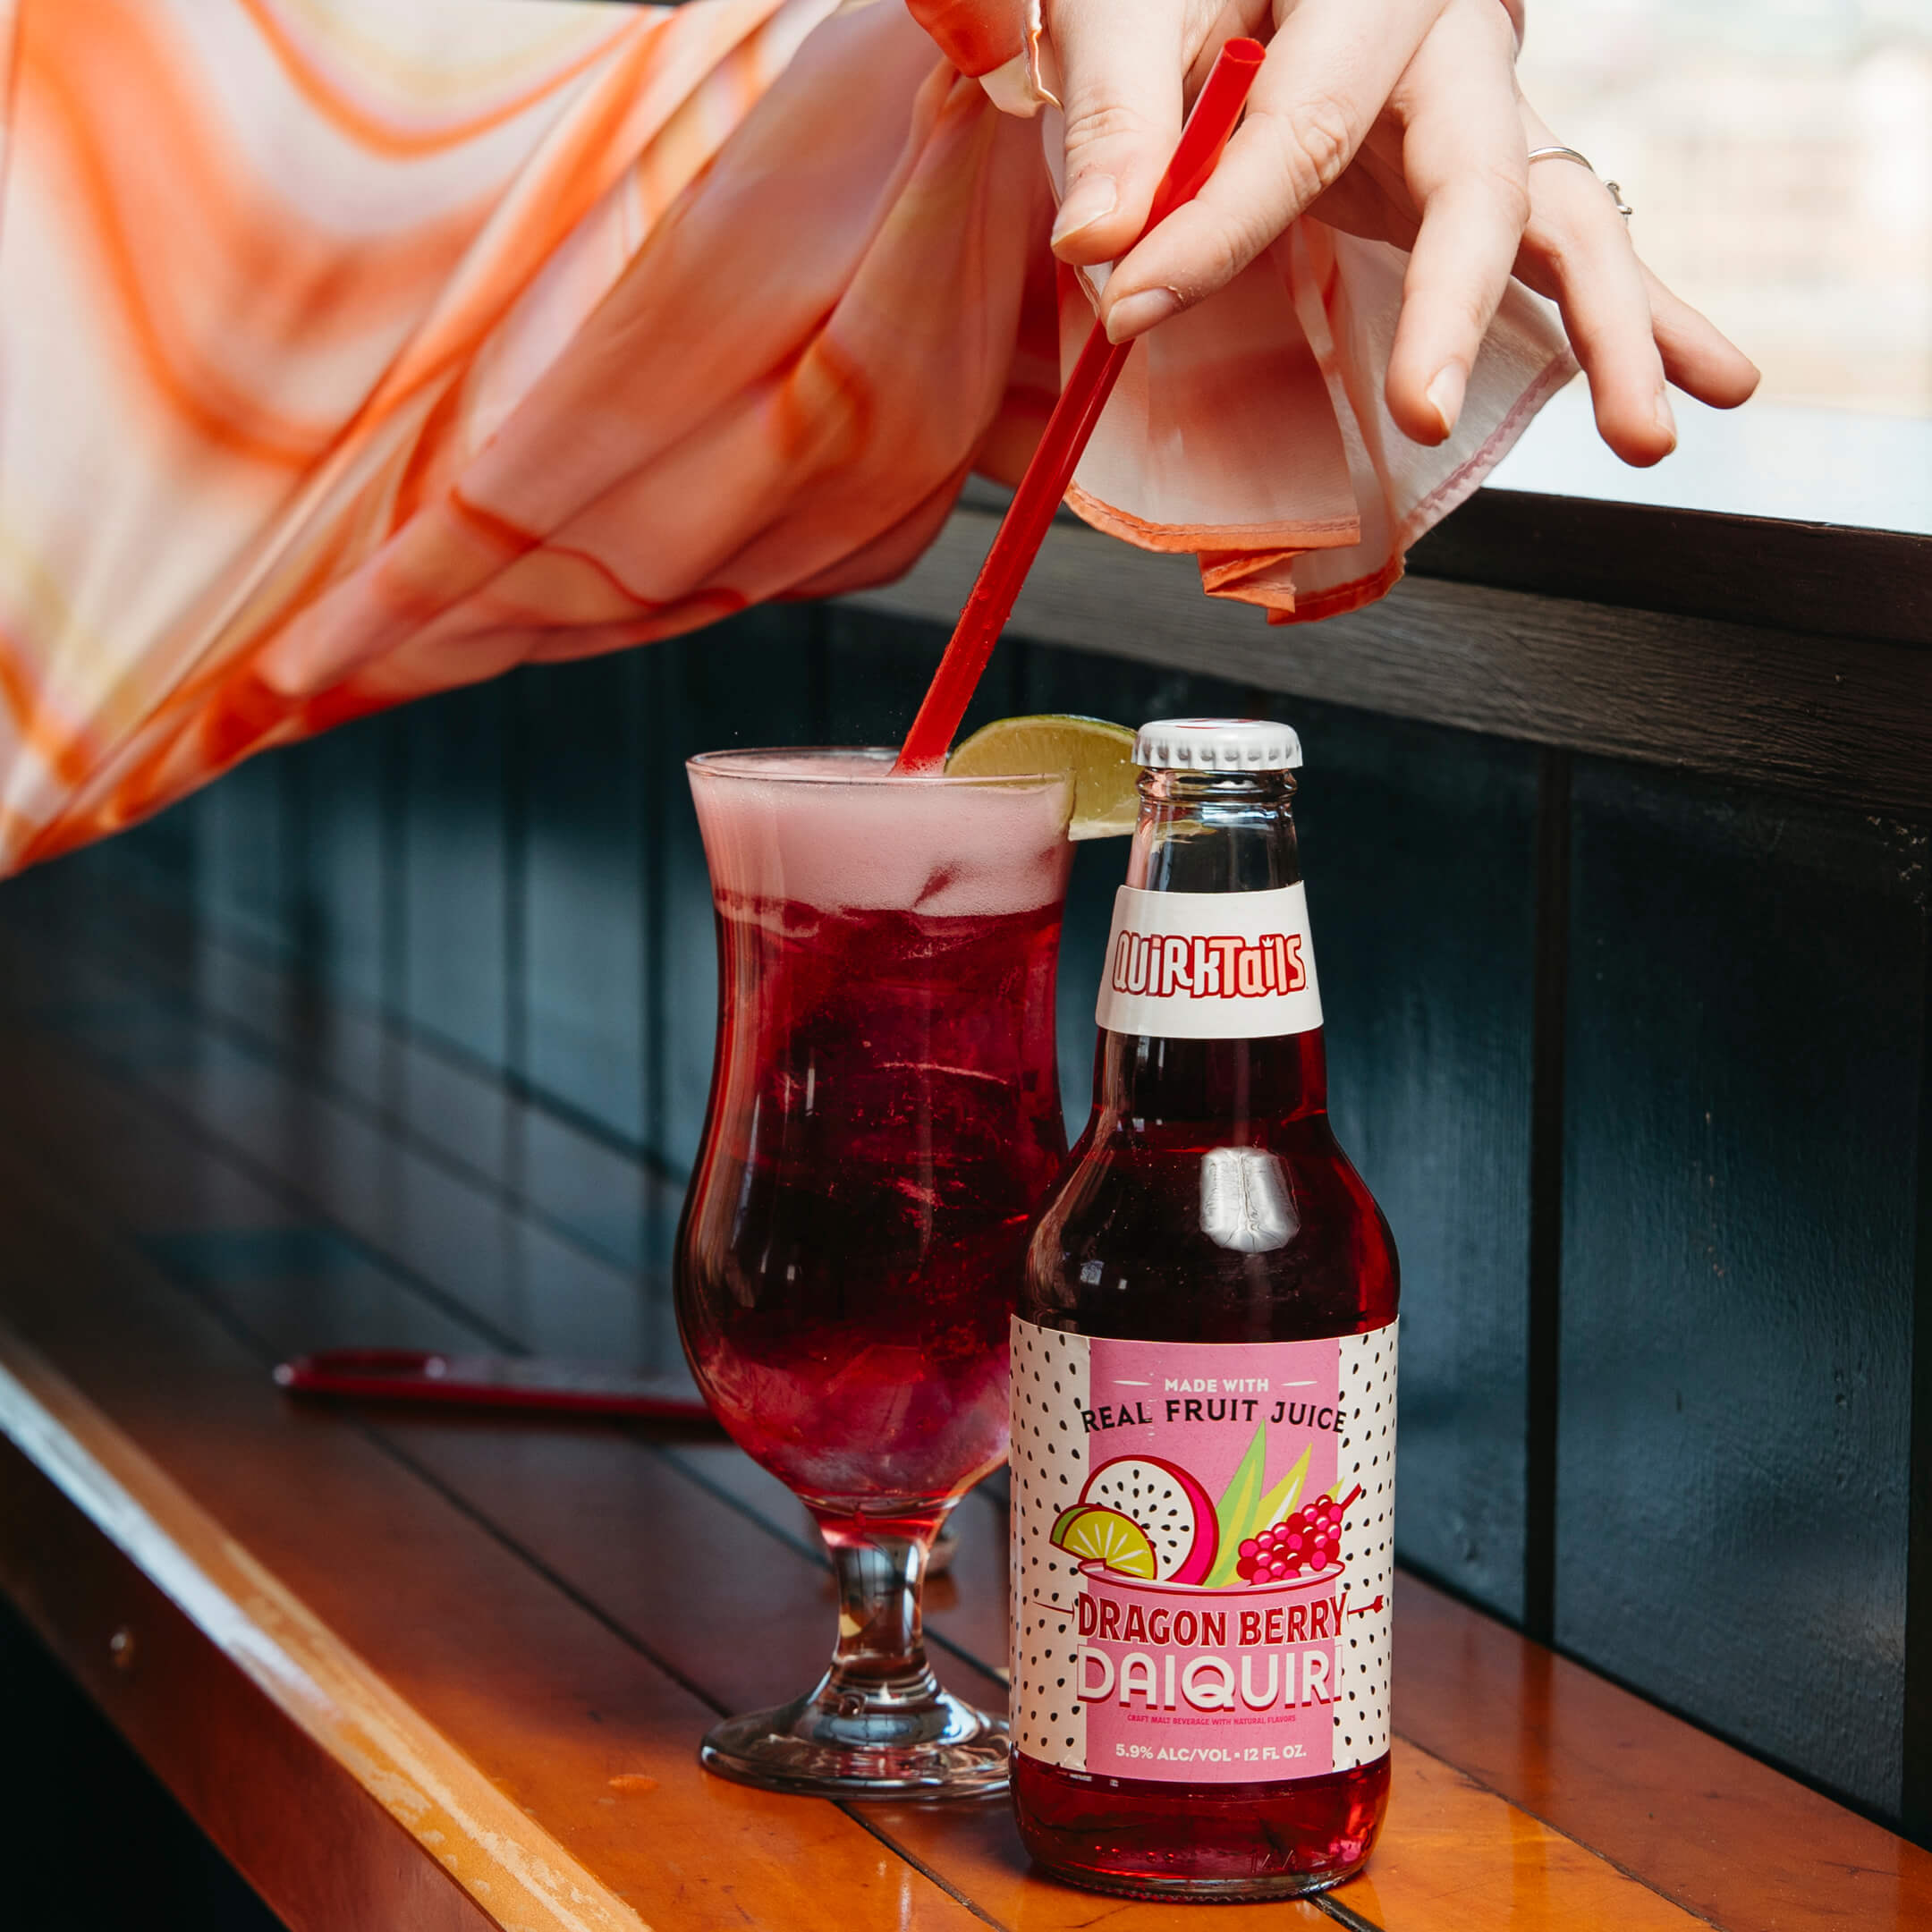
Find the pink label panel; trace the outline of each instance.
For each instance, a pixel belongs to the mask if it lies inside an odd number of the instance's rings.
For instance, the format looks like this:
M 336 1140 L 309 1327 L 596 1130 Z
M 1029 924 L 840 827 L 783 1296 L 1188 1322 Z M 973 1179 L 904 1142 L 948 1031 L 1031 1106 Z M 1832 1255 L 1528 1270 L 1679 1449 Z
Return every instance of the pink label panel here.
M 1015 1398 L 1015 1724 L 1019 1749 L 1092 1773 L 1182 1783 L 1271 1782 L 1322 1775 L 1359 1758 L 1357 1715 L 1342 1707 L 1352 1687 L 1359 1712 L 1365 1634 L 1385 1615 L 1387 1577 L 1378 1545 L 1373 1562 L 1351 1518 L 1385 1517 L 1390 1497 L 1379 1470 L 1371 1488 L 1351 1476 L 1362 1463 L 1343 1394 L 1343 1356 L 1368 1337 L 1224 1347 L 1055 1336 L 1017 1324 L 1015 1361 L 1030 1366 Z M 1374 1651 L 1385 1709 L 1386 1647 Z

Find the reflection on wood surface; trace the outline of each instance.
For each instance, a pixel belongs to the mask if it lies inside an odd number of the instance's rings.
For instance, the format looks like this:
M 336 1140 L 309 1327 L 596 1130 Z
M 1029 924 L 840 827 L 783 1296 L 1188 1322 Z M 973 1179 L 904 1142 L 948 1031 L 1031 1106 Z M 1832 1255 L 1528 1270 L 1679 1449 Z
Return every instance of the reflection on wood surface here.
M 268 1571 L 21 1339 L 0 1326 L 0 1434 L 182 1614 L 238 1674 L 297 1724 L 319 1751 L 337 1760 L 497 1922 L 538 1932 L 634 1932 L 643 1922 L 470 1763 Z M 145 1667 L 140 1629 L 133 1623 L 117 1624 L 108 1645 L 112 1666 L 125 1673 Z

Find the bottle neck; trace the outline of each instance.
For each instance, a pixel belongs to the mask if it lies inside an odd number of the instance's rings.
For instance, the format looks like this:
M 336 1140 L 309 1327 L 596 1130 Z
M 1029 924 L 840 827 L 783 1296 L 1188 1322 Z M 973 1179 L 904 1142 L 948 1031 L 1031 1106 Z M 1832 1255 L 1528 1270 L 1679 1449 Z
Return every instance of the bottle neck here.
M 1102 1030 L 1096 1058 L 1095 1097 L 1097 1131 L 1138 1133 L 1163 1127 L 1208 1127 L 1216 1144 L 1266 1140 L 1269 1125 L 1326 1112 L 1326 1072 L 1323 1033 L 1319 1030 L 1250 1038 L 1171 1038 Z M 1152 770 L 1141 779 L 1142 808 L 1130 857 L 1126 885 L 1149 893 L 1236 894 L 1276 890 L 1301 883 L 1298 845 L 1291 808 L 1294 784 L 1288 772 L 1237 775 Z

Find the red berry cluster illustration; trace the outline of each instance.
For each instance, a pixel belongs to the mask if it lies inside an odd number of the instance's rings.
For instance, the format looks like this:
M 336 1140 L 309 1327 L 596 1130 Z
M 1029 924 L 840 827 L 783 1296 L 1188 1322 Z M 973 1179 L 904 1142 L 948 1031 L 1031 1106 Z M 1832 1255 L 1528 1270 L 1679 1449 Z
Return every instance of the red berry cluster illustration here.
M 1339 1503 L 1326 1494 L 1295 1510 L 1276 1525 L 1240 1544 L 1237 1576 L 1252 1586 L 1307 1574 L 1318 1575 L 1338 1559 L 1343 1513 L 1363 1493 L 1359 1486 Z

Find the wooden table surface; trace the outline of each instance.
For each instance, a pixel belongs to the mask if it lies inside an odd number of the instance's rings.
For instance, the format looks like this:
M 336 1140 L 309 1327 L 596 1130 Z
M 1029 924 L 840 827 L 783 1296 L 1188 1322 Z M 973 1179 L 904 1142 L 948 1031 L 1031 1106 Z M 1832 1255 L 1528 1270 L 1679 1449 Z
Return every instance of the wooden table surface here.
M 1140 1931 L 1202 1922 L 1185 1908 L 1102 1899 L 1030 1877 L 1004 1804 L 838 1806 L 741 1790 L 699 1771 L 694 1745 L 713 1716 L 795 1694 L 823 1665 L 833 1619 L 829 1579 L 798 1504 L 729 1445 L 702 1434 L 313 1409 L 282 1397 L 267 1369 L 286 1354 L 353 1343 L 526 1349 L 648 1362 L 674 1345 L 662 1283 L 637 1263 L 662 1241 L 675 1196 L 618 1151 L 365 1018 L 310 1001 L 275 971 L 141 906 L 26 879 L 0 907 L 0 1585 L 273 1909 L 297 1928 L 938 1928 Z M 1405 1576 L 1396 1595 L 1395 1779 L 1388 1826 L 1368 1875 L 1321 1901 L 1223 1910 L 1214 1923 L 1436 1928 L 1932 1927 L 1932 1857 Z M 1006 1644 L 1004 1509 L 984 1492 L 964 1504 L 958 1562 L 930 1590 L 929 1630 L 942 1676 L 963 1695 L 1000 1702 Z

